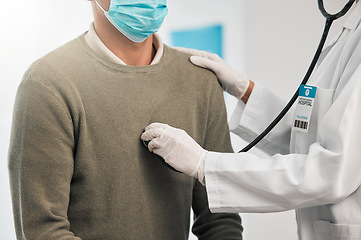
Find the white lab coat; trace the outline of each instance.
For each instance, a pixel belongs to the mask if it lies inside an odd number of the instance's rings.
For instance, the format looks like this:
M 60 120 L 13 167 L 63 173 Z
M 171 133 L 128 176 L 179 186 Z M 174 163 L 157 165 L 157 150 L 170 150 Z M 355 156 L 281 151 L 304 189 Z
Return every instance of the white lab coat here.
M 296 209 L 299 238 L 303 240 L 361 240 L 361 78 L 361 5 L 359 2 L 352 11 L 339 37 L 326 48 L 321 56 L 317 69 L 311 78 L 309 84 L 318 87 L 317 94 L 312 114 L 309 132 L 303 133 L 292 130 L 291 126 L 295 113 L 294 108 L 265 139 L 258 146 L 269 153 L 271 157 L 263 158 L 248 153 L 234 154 L 222 154 L 210 152 L 207 157 L 205 169 L 206 185 L 210 207 L 213 212 L 275 212 Z M 251 140 L 265 128 L 286 104 L 273 94 L 256 84 L 247 105 L 239 103 L 230 121 L 230 130 L 247 140 Z

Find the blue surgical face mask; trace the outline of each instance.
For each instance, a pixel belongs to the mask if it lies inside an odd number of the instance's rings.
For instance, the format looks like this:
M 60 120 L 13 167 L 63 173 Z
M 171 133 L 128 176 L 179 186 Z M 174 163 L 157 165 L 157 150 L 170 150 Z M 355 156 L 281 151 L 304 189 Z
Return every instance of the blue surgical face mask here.
M 166 0 L 111 0 L 109 11 L 105 11 L 99 4 L 96 0 L 95 1 L 102 10 L 107 18 L 121 33 L 134 42 L 142 42 L 152 34 L 159 30 L 168 11 L 166 3 Z

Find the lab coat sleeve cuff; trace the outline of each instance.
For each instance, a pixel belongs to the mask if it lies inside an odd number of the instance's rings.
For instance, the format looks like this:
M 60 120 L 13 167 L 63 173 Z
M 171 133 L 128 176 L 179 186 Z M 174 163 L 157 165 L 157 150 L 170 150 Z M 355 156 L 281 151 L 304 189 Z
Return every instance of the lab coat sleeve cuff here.
M 216 172 L 216 168 L 217 160 L 220 157 L 221 153 L 213 152 L 208 152 L 205 164 L 205 168 L 204 170 L 206 186 L 207 193 L 209 205 L 209 207 L 211 211 L 218 209 L 220 205 L 221 207 L 221 202 L 219 197 L 218 184 L 218 176 Z
M 259 127 L 255 126 L 259 122 L 259 114 L 263 112 L 260 108 L 261 104 L 263 101 L 263 87 L 258 84 L 255 84 L 254 88 L 246 105 L 241 101 L 239 101 L 232 115 L 229 123 L 230 131 L 240 136 L 246 140 L 255 135 L 255 131 L 257 131 Z

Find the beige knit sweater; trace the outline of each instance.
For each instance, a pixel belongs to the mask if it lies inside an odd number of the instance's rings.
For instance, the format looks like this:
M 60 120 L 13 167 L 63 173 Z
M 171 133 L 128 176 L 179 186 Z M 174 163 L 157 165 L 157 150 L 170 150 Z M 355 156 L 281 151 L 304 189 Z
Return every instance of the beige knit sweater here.
M 191 207 L 196 215 L 192 231 L 202 239 L 241 239 L 242 226 L 238 214 L 210 214 L 205 189 L 191 177 L 168 170 L 158 158 L 144 147 L 139 138 L 144 128 L 152 122 L 162 122 L 185 130 L 200 144 L 208 150 L 230 152 L 231 148 L 222 90 L 214 74 L 207 70 L 193 66 L 189 61 L 189 56 L 164 46 L 164 56 L 158 64 L 142 67 L 122 66 L 103 59 L 89 48 L 83 35 L 36 61 L 28 70 L 18 90 L 14 111 L 13 125 L 9 153 L 9 168 L 15 223 L 18 239 L 105 240 L 134 239 L 145 240 L 184 240 L 188 238 Z

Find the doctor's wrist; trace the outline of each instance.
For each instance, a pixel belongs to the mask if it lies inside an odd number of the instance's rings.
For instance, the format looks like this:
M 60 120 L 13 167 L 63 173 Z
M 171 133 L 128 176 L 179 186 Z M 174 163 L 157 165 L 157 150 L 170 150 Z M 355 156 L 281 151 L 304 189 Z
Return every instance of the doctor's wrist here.
M 246 105 L 248 101 L 253 90 L 254 86 L 254 82 L 250 80 L 249 81 L 249 85 L 245 93 L 240 100 L 244 102 Z

